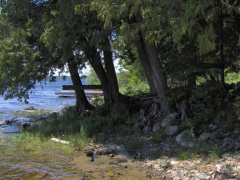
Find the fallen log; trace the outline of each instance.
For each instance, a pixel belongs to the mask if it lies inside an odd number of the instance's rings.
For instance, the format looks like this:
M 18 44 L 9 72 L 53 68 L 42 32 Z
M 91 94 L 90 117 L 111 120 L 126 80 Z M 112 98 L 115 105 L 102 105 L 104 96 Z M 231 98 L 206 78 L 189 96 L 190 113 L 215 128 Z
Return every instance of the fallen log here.
M 70 142 L 62 140 L 60 140 L 56 138 L 51 138 L 51 141 L 57 142 L 58 143 L 65 144 L 69 145 Z

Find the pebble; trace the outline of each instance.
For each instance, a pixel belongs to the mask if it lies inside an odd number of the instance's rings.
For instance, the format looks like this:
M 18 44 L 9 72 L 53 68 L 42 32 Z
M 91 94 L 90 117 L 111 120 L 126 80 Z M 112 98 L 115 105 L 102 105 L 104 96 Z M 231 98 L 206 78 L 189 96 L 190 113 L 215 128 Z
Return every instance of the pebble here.
M 93 152 L 91 151 L 87 151 L 86 154 L 88 156 L 93 156 Z

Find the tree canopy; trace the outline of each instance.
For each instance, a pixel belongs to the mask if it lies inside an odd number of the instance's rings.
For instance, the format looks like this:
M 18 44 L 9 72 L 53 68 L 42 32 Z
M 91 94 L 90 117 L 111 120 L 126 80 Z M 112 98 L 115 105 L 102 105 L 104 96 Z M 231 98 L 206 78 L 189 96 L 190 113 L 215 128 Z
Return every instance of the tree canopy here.
M 17 97 L 27 99 L 29 90 L 34 87 L 35 81 L 42 81 L 48 76 L 53 74 L 57 68 L 64 71 L 64 67 L 68 66 L 75 88 L 82 85 L 78 72 L 86 63 L 90 64 L 99 79 L 103 89 L 106 110 L 111 108 L 113 104 L 120 101 L 124 103 L 131 102 L 131 97 L 119 93 L 119 85 L 126 77 L 125 86 L 135 83 L 135 88 L 144 81 L 149 87 L 144 90 L 158 97 L 160 109 L 159 116 L 163 117 L 179 108 L 181 103 L 178 98 L 174 98 L 175 103 L 168 101 L 174 88 L 184 87 L 184 93 L 189 96 L 194 94 L 192 90 L 202 82 L 211 81 L 227 89 L 229 87 L 225 79 L 228 73 L 239 72 L 240 20 L 240 5 L 238 0 L 225 1 L 221 0 L 178 1 L 170 0 L 155 1 L 149 0 L 142 1 L 120 0 L 93 0 L 89 1 L 65 0 L 34 1 L 30 0 L 19 1 L 15 0 L 1 0 L 2 12 L 0 16 L 0 67 L 1 71 L 0 80 L 0 91 L 7 98 Z M 77 110 L 82 111 L 93 108 L 86 99 L 84 92 L 76 89 L 77 99 Z M 114 58 L 119 58 L 124 68 L 128 67 L 128 71 L 121 74 L 119 83 L 113 63 Z

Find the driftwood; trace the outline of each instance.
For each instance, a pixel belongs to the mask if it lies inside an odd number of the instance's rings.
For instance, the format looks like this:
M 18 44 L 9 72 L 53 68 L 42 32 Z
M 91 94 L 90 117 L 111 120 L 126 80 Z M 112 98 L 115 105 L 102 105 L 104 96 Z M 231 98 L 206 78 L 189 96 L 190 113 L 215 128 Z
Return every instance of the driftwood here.
M 59 143 L 69 145 L 69 142 L 68 141 L 60 140 L 56 138 L 51 138 L 51 142 L 52 141 Z

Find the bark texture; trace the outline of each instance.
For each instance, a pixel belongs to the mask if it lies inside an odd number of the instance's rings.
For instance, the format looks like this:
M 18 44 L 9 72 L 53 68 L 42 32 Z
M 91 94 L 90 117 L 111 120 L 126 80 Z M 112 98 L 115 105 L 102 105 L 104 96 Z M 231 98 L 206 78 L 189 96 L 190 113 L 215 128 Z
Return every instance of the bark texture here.
M 147 55 L 147 53 L 144 48 L 144 42 L 141 36 L 141 33 L 140 35 L 140 40 L 138 46 L 138 52 L 141 63 L 144 69 L 145 73 L 151 93 L 153 94 L 157 94 L 157 90 L 154 83 L 153 76 L 153 71 Z
M 97 51 L 96 47 L 90 46 L 84 50 L 86 56 L 90 63 L 92 67 L 96 73 L 101 83 L 104 96 L 105 106 L 107 109 L 111 107 L 113 103 L 113 102 L 109 87 L 109 84 L 106 72 L 105 71 L 102 64 L 99 52 Z
M 89 102 L 84 92 L 84 90 L 75 90 L 76 100 L 76 101 L 75 107 L 77 111 L 78 112 L 86 113 L 86 110 L 92 110 L 95 108 Z M 77 64 L 72 60 L 68 62 L 68 66 L 71 77 L 72 82 L 74 86 L 82 86 L 82 83 L 78 73 Z
M 109 89 L 111 96 L 112 101 L 113 99 L 113 103 L 117 102 L 119 99 L 119 89 L 118 82 L 114 65 L 110 41 L 109 40 L 107 36 L 106 35 L 104 43 L 105 42 L 103 53 L 104 55 L 105 66 L 108 80 L 109 85 Z
M 167 94 L 168 92 L 167 81 L 166 81 L 162 66 L 160 60 L 158 56 L 157 50 L 154 44 L 148 42 L 146 38 L 146 33 L 144 29 L 140 29 L 140 32 L 141 36 L 144 46 L 144 48 L 151 66 L 153 74 L 153 80 L 155 87 L 157 91 L 157 94 L 161 101 L 160 102 L 161 107 L 160 110 L 159 114 L 163 117 L 170 113 L 171 111 L 171 107 L 167 104 L 166 99 Z M 143 19 L 140 13 L 135 14 L 135 16 L 137 23 L 142 23 Z

